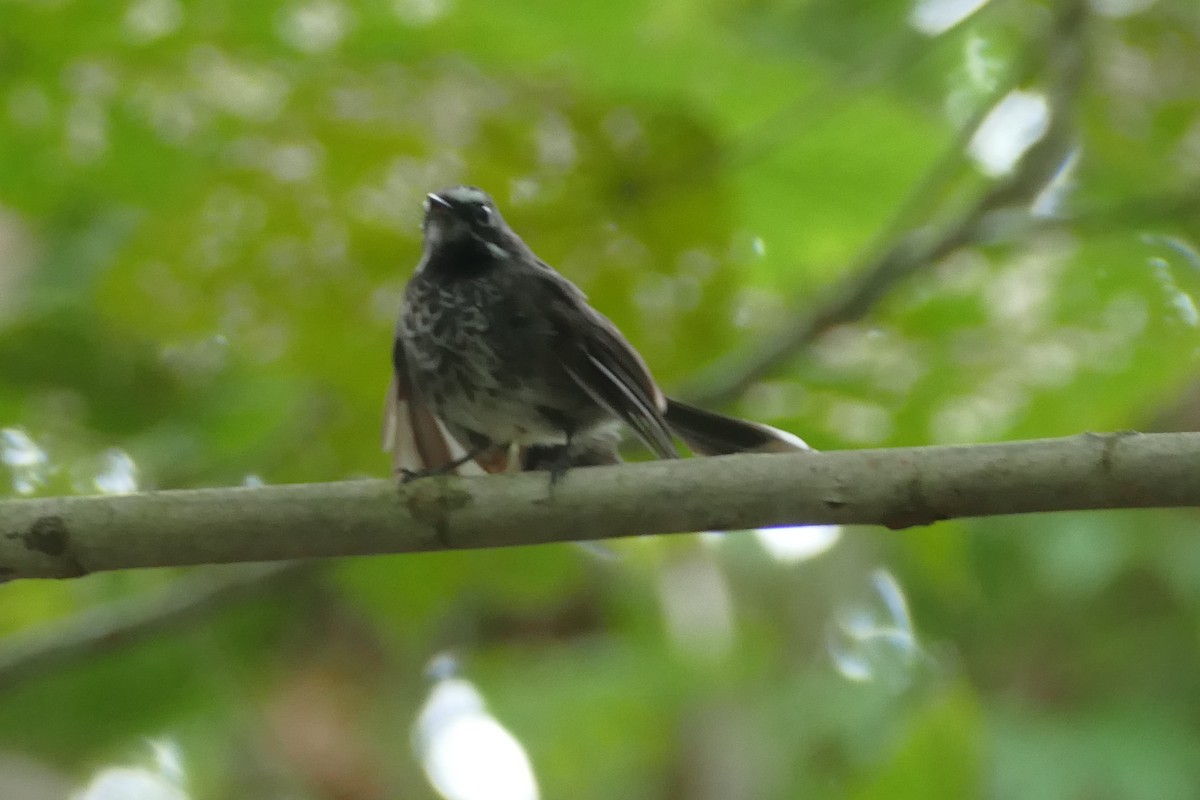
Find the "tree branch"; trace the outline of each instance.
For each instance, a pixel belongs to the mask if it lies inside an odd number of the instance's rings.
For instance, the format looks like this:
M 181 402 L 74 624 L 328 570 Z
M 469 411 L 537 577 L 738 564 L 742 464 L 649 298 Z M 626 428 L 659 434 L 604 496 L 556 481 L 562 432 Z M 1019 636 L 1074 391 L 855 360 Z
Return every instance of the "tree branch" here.
M 735 456 L 576 469 L 552 490 L 544 473 L 530 473 L 472 478 L 428 478 L 398 487 L 387 480 L 164 492 L 117 496 L 29 499 L 0 502 L 0 577 L 72 577 L 103 570 L 495 547 L 666 533 L 825 523 L 878 524 L 896 528 L 961 517 L 1083 509 L 1200 506 L 1200 433 L 1148 434 L 1119 433 L 985 445 Z

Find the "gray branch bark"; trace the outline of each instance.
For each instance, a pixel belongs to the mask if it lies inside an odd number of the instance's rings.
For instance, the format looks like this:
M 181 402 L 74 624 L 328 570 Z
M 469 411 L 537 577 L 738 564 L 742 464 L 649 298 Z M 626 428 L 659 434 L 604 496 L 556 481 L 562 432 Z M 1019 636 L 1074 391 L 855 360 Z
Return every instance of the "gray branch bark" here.
M 949 518 L 1086 509 L 1200 506 L 1200 433 L 1149 434 L 1117 433 L 984 445 L 737 456 L 656 462 L 574 470 L 552 490 L 544 473 L 471 478 L 428 478 L 400 486 L 388 480 L 159 492 L 132 495 L 0 501 L 0 578 L 73 577 L 100 570 L 282 560 L 523 545 L 666 533 L 826 523 L 884 525 L 895 529 Z

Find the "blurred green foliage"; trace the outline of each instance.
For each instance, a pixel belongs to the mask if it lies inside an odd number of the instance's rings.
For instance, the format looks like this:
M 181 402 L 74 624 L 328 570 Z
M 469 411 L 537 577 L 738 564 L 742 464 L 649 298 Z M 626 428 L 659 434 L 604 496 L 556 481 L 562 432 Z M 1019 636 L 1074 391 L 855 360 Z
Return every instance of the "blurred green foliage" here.
M 797 431 L 821 449 L 986 441 L 1130 428 L 1196 429 L 1200 223 L 1200 13 L 1193 0 L 1119 1 L 994 0 L 938 36 L 917 32 L 915 7 L 897 0 L 603 3 L 418 0 L 243 2 L 0 0 L 0 452 L 14 495 L 88 492 L 142 488 L 333 480 L 388 471 L 377 440 L 393 318 L 418 252 L 421 195 L 448 183 L 471 182 L 492 190 L 516 229 L 622 327 L 666 386 L 682 386 L 731 353 L 751 352 L 910 230 L 936 231 L 994 184 L 965 153 L 962 132 L 1010 87 L 1045 93 L 1060 162 L 1074 152 L 1047 217 L 996 207 L 973 241 L 884 290 L 864 318 L 831 327 L 741 396 L 736 411 Z M 848 530 L 830 553 L 794 564 L 774 559 L 748 535 L 619 543 L 606 555 L 567 546 L 351 560 L 148 642 L 116 649 L 0 690 L 0 750 L 81 784 L 104 764 L 148 762 L 145 737 L 178 744 L 192 798 L 433 798 L 409 743 L 432 655 L 448 649 L 529 753 L 545 798 L 1192 798 L 1200 781 L 1200 544 L 1191 512 L 1117 512 L 947 523 L 902 533 Z M 25 634 L 73 613 L 168 583 L 171 571 L 0 586 L 0 635 Z M 830 635 L 864 601 L 898 614 L 870 577 L 883 566 L 906 595 L 916 639 L 847 653 Z

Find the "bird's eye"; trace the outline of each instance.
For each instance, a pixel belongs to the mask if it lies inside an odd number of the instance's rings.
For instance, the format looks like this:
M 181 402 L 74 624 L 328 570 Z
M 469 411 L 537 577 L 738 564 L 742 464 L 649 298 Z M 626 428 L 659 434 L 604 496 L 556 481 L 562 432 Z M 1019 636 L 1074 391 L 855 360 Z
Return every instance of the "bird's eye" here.
M 474 214 L 475 222 L 481 225 L 490 226 L 493 221 L 493 213 L 491 207 L 481 204 L 474 207 Z

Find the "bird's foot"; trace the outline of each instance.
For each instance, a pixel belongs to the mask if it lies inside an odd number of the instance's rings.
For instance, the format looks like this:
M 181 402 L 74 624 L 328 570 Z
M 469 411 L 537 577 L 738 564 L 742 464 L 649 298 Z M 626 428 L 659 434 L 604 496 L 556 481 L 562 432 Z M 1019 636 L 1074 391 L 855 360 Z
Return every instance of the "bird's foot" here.
M 489 448 L 476 449 L 459 458 L 437 467 L 418 470 L 411 470 L 404 468 L 400 468 L 395 472 L 402 485 L 415 480 L 434 476 L 454 474 L 463 465 L 478 458 Z
M 528 448 L 524 456 L 522 467 L 523 471 L 545 471 L 550 473 L 550 485 L 552 489 L 564 478 L 571 467 L 575 465 L 570 445 L 541 445 Z

